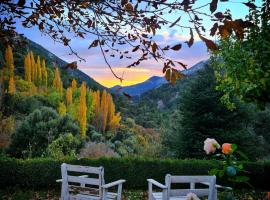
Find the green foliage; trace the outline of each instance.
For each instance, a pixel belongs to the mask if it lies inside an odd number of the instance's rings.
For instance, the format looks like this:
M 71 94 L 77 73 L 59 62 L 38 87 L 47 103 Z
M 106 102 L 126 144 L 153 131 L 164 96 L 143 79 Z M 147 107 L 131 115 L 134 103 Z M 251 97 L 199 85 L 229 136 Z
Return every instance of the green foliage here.
M 60 103 L 62 100 L 62 95 L 60 93 L 53 89 L 52 88 L 47 97 L 47 98 L 50 104 L 55 108 L 57 108 Z
M 266 103 L 270 103 L 270 95 L 269 91 L 270 85 L 270 27 L 269 4 L 266 0 L 260 12 L 252 12 L 249 17 L 254 24 L 249 31 L 245 40 L 237 40 L 232 37 L 225 40 L 221 40 L 218 50 L 213 58 L 215 69 L 216 67 L 216 76 L 218 84 L 216 88 L 224 93 L 221 98 L 222 102 L 230 109 L 234 109 L 236 106 L 232 100 L 235 97 L 246 102 L 251 102 L 256 104 L 260 107 L 264 107 Z
M 108 182 L 120 179 L 126 179 L 127 181 L 124 185 L 125 189 L 147 189 L 147 178 L 153 178 L 163 183 L 167 173 L 181 175 L 207 175 L 209 170 L 219 165 L 219 161 L 195 160 L 172 160 L 168 159 L 164 160 L 136 158 L 109 158 L 70 160 L 71 159 L 57 160 L 43 158 L 22 160 L 7 158 L 0 158 L 0 188 L 14 187 L 17 186 L 21 188 L 40 189 L 57 188 L 58 186 L 60 192 L 60 185 L 54 181 L 61 177 L 60 165 L 64 162 L 72 164 L 91 166 L 103 166 L 105 169 L 105 180 Z M 250 162 L 248 163 L 243 163 L 245 167 L 249 172 L 250 181 L 255 188 L 267 189 L 267 182 L 270 178 L 270 162 Z
M 76 123 L 69 118 L 68 116 L 60 117 L 56 111 L 51 108 L 47 107 L 43 107 L 36 110 L 27 116 L 24 121 L 23 120 L 18 128 L 12 136 L 11 144 L 10 145 L 8 151 L 9 154 L 15 157 L 35 157 L 40 156 L 45 153 L 47 146 L 61 134 L 71 133 L 75 134 L 79 134 L 79 129 Z
M 78 136 L 74 136 L 70 133 L 64 135 L 60 135 L 57 139 L 53 141 L 48 145 L 47 152 L 47 156 L 50 157 L 57 159 L 62 159 L 66 157 L 70 157 L 75 158 L 78 152 L 78 151 L 82 146 L 83 142 L 81 138 L 77 135 Z
M 207 138 L 214 138 L 223 143 L 230 141 L 230 142 L 238 144 L 242 151 L 250 157 L 248 158 L 255 159 L 267 155 L 264 148 L 268 145 L 248 127 L 253 125 L 252 115 L 250 115 L 248 107 L 243 105 L 239 104 L 238 108 L 233 111 L 228 110 L 220 101 L 221 93 L 215 90 L 215 79 L 213 71 L 210 67 L 207 67 L 199 73 L 197 77 L 191 80 L 190 84 L 184 90 L 178 104 L 178 110 L 175 115 L 172 116 L 171 134 L 167 134 L 168 138 L 167 145 L 173 150 L 175 155 L 182 158 L 191 157 L 200 157 L 205 155 L 203 151 L 203 141 Z

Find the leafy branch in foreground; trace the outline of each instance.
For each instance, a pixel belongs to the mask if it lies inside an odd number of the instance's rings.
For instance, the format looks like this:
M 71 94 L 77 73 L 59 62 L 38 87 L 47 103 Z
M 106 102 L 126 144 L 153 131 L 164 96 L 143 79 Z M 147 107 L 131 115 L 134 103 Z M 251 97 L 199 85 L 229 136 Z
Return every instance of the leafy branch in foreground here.
M 53 40 L 69 47 L 71 54 L 75 54 L 81 61 L 84 60 L 72 47 L 70 43 L 72 37 L 79 37 L 91 42 L 89 44 L 89 49 L 99 47 L 106 62 L 116 78 L 122 80 L 122 78 L 113 72 L 109 59 L 117 58 L 131 60 L 127 67 L 134 67 L 151 58 L 164 63 L 163 71 L 166 75 L 166 79 L 174 83 L 177 79 L 183 76 L 176 68 L 179 66 L 185 68 L 184 64 L 165 55 L 168 50 L 179 51 L 182 47 L 181 43 L 164 46 L 158 42 L 155 36 L 160 29 L 165 28 L 173 28 L 185 30 L 190 32 L 190 38 L 186 42 L 190 48 L 194 42 L 194 33 L 198 34 L 199 38 L 203 41 L 210 50 L 216 50 L 217 46 L 213 41 L 207 38 L 207 31 L 203 23 L 203 19 L 208 18 L 213 22 L 213 26 L 211 30 L 210 36 L 220 35 L 223 38 L 228 36 L 234 32 L 240 40 L 244 37 L 245 28 L 251 25 L 249 22 L 241 19 L 233 20 L 229 11 L 221 12 L 217 12 L 218 0 L 210 0 L 206 3 L 200 6 L 196 5 L 196 1 L 184 0 L 158 0 L 154 1 L 146 0 L 137 0 L 133 1 L 123 0 L 96 0 L 92 1 L 78 0 L 51 1 L 53 0 L 30 1 L 20 0 L 16 3 L 10 0 L 5 0 L 0 3 L 0 11 L 1 15 L 0 24 L 1 30 L 15 30 L 15 21 L 26 28 L 31 28 L 35 26 L 44 34 L 49 36 Z M 242 3 L 255 11 L 257 7 L 251 2 Z M 204 11 L 207 6 L 210 11 Z

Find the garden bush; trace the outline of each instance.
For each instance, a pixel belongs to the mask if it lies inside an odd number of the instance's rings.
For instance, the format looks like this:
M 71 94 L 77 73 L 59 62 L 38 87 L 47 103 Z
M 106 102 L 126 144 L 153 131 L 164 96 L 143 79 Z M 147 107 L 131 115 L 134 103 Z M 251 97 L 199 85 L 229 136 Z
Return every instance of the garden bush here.
M 98 166 L 103 166 L 105 169 L 105 180 L 108 182 L 120 179 L 126 179 L 127 181 L 124 185 L 125 189 L 147 189 L 147 178 L 153 178 L 164 183 L 165 174 L 170 173 L 180 175 L 206 175 L 211 168 L 218 166 L 218 161 L 210 160 L 176 160 L 168 159 L 164 160 L 135 158 L 110 158 L 88 159 L 84 159 L 74 160 L 76 159 L 55 160 L 46 158 L 28 159 L 26 160 L 10 158 L 0 158 L 0 188 L 15 187 L 30 189 L 45 189 L 56 188 L 60 186 L 55 180 L 61 178 L 60 166 L 63 162 L 77 165 Z M 265 162 L 251 162 L 243 163 L 249 172 L 250 182 L 254 188 L 267 189 L 266 183 L 270 180 L 270 161 Z

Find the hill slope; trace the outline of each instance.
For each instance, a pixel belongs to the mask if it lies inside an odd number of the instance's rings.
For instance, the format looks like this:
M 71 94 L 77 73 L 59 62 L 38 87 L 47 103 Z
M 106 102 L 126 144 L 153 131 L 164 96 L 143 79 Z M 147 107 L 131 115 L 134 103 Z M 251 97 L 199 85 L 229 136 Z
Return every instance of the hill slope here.
M 40 45 L 21 35 L 17 34 L 16 35 L 16 36 L 11 39 L 16 42 L 13 48 L 14 59 L 15 69 L 15 74 L 22 75 L 24 72 L 24 65 L 23 63 L 24 57 L 28 51 L 33 51 L 34 55 L 40 55 L 41 58 L 45 58 L 47 66 L 53 67 L 54 66 L 59 66 L 60 68 L 66 65 L 68 63 L 67 62 L 61 59 L 51 52 L 46 49 Z M 90 88 L 95 89 L 104 89 L 105 87 L 96 82 L 96 81 L 83 72 L 78 69 L 73 69 L 75 70 L 68 69 L 66 70 L 62 68 L 61 70 L 63 75 L 63 78 L 62 76 L 64 86 L 68 84 L 74 77 L 78 82 L 85 81 Z M 0 40 L 0 66 L 2 66 L 4 62 L 4 58 L 3 58 L 5 47 L 4 42 Z

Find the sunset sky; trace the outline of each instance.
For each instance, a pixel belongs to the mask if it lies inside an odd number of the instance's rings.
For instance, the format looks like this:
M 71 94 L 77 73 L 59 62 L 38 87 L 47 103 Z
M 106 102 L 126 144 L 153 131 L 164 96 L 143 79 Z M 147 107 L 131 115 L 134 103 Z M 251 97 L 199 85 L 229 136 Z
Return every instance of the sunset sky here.
M 106 87 L 111 87 L 115 85 L 121 85 L 123 86 L 135 84 L 144 81 L 150 77 L 155 75 L 162 76 L 162 71 L 163 63 L 158 63 L 154 60 L 149 60 L 143 63 L 138 67 L 128 69 L 124 67 L 130 64 L 126 61 L 118 60 L 112 60 L 111 62 L 115 72 L 120 76 L 123 76 L 124 80 L 122 83 L 114 77 L 105 63 L 99 49 L 94 49 L 88 50 L 89 43 L 91 43 L 91 40 L 77 38 L 73 38 L 70 45 L 87 61 L 78 63 L 78 68 Z M 68 62 L 72 62 L 79 59 L 69 54 L 69 49 L 58 43 L 56 43 L 47 36 L 43 35 L 35 28 L 27 29 L 23 28 L 19 25 L 17 25 L 17 31 L 24 34 L 29 39 L 41 45 L 62 59 Z M 168 57 L 176 59 L 185 63 L 190 67 L 200 61 L 207 59 L 209 55 L 205 46 L 202 41 L 198 40 L 198 37 L 195 36 L 195 44 L 189 49 L 185 43 L 180 51 L 168 53 Z M 188 31 L 177 29 L 165 29 L 165 28 L 158 31 L 155 37 L 157 42 L 171 45 L 181 43 L 188 40 Z M 245 0 L 241 1 L 235 0 L 231 3 L 220 3 L 216 12 L 225 10 L 226 7 L 230 9 L 234 19 L 243 18 L 248 12 L 248 8 L 239 2 L 248 2 Z M 179 13 L 176 12 L 166 17 L 173 19 L 178 19 Z M 205 20 L 204 23 L 207 29 L 210 29 L 212 22 Z M 200 5 L 205 4 L 207 0 L 198 0 L 196 4 Z M 188 23 L 188 20 L 185 20 L 185 16 L 182 16 L 183 23 Z M 261 0 L 257 0 L 255 4 L 259 5 L 261 4 Z M 209 10 L 208 6 L 205 10 Z

